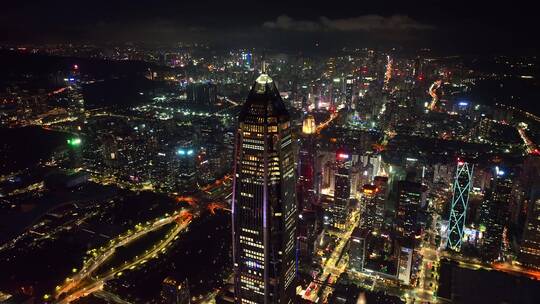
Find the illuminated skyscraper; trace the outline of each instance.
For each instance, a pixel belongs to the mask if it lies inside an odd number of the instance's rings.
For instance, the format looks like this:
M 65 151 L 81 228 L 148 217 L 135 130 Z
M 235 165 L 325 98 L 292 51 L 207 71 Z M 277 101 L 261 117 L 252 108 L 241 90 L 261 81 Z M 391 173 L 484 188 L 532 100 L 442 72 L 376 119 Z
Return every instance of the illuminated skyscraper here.
M 293 303 L 295 295 L 295 275 L 296 271 L 295 254 L 295 247 L 297 213 L 295 193 L 295 174 L 289 114 L 272 79 L 264 73 L 257 78 L 239 115 L 239 123 L 236 139 L 234 186 L 232 201 L 233 227 L 233 253 L 235 284 L 235 302 L 252 304 L 273 303 Z
M 176 151 L 176 160 L 175 165 L 178 171 L 177 178 L 177 185 L 178 191 L 187 192 L 195 190 L 196 176 L 196 167 L 195 162 L 196 154 L 191 141 L 185 141 L 180 144 L 180 147 Z
M 465 222 L 468 203 L 470 190 L 472 185 L 473 171 L 474 166 L 467 163 L 461 160 L 458 160 L 455 179 L 453 186 L 453 194 L 450 211 L 447 242 L 446 247 L 456 251 L 460 251 L 462 239 L 463 239 Z
M 480 229 L 483 233 L 482 246 L 482 256 L 487 261 L 492 261 L 498 258 L 503 248 L 503 234 L 506 228 L 508 219 L 508 210 L 512 197 L 513 177 L 511 172 L 506 172 L 498 167 L 495 167 L 491 181 L 490 189 L 487 192 L 484 200 L 481 205 L 480 222 Z
M 527 219 L 525 223 L 525 227 L 523 237 L 520 248 L 520 252 L 519 256 L 520 260 L 524 265 L 538 269 L 540 269 L 540 188 L 537 186 L 532 189 L 530 203 L 527 212 Z
M 422 203 L 423 186 L 419 183 L 404 180 L 398 182 L 398 190 L 396 214 L 396 228 L 398 236 L 405 239 L 411 239 L 415 236 L 419 229 L 418 222 L 418 211 Z
M 526 219 L 524 226 L 523 237 L 521 241 L 519 259 L 524 265 L 538 269 L 540 269 L 540 182 L 538 178 L 540 175 L 540 157 L 535 155 L 531 155 L 524 160 L 521 183 L 528 194 L 528 199 L 526 211 Z
M 351 191 L 350 171 L 351 167 L 350 155 L 342 150 L 339 150 L 336 155 L 336 163 L 337 167 L 334 182 L 334 201 L 327 211 L 328 224 L 329 224 L 335 228 L 344 229 L 349 213 L 349 206 Z
M 302 129 L 302 133 L 305 135 L 311 135 L 315 133 L 316 131 L 316 127 L 315 120 L 313 116 L 314 115 L 308 114 L 303 121 Z
M 345 90 L 346 102 L 346 106 L 350 108 L 355 109 L 354 98 L 354 92 L 356 79 L 352 75 L 348 75 L 346 78 L 345 83 L 346 87 Z
M 316 142 L 314 137 L 315 129 L 315 121 L 313 115 L 308 115 L 304 120 L 302 130 L 301 144 L 299 152 L 298 181 L 298 189 L 297 196 L 299 203 L 299 208 L 302 210 L 307 209 L 311 210 L 314 203 L 316 203 L 315 182 L 315 168 L 316 146 Z
M 384 205 L 385 201 L 382 193 L 382 189 L 380 189 L 375 185 L 367 184 L 362 187 L 362 194 L 361 207 L 363 211 L 361 218 L 362 226 L 367 228 L 367 229 L 379 231 L 383 225 L 384 219 Z
M 364 264 L 366 252 L 366 244 L 367 238 L 369 234 L 369 230 L 356 227 L 353 231 L 350 241 L 349 252 L 349 266 L 351 270 L 356 271 L 364 271 Z
M 393 67 L 393 60 L 388 54 L 387 58 L 387 62 L 384 80 L 384 84 L 383 88 L 386 90 L 390 89 L 389 88 L 389 84 L 392 77 Z

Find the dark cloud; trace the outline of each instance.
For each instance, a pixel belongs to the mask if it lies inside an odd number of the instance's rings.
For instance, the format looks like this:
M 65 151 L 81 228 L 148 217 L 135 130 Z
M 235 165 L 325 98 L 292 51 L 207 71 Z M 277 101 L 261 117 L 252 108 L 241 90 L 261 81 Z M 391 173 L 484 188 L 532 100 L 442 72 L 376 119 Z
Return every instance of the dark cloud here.
M 263 28 L 283 30 L 304 31 L 318 31 L 324 29 L 321 23 L 311 21 L 295 20 L 290 17 L 286 15 L 281 15 L 274 21 L 270 21 L 263 23 Z
M 409 17 L 404 15 L 395 15 L 388 17 L 372 14 L 350 18 L 332 19 L 322 16 L 317 21 L 301 20 L 296 20 L 286 15 L 279 16 L 276 20 L 263 23 L 263 28 L 290 31 L 304 31 L 308 32 L 321 31 L 394 31 L 417 30 L 430 30 L 436 27 L 426 24 L 420 23 Z
M 297 45 L 298 50 L 326 44 L 337 49 L 343 45 L 361 44 L 394 46 L 410 43 L 411 47 L 430 47 L 444 50 L 455 48 L 462 49 L 513 50 L 518 48 L 539 49 L 540 40 L 530 38 L 539 36 L 536 14 L 527 3 L 521 5 L 519 0 L 514 0 L 511 6 L 467 0 L 440 1 L 436 0 L 390 1 L 349 1 L 332 0 L 330 5 L 314 5 L 314 1 L 272 1 L 271 6 L 267 2 L 247 1 L 220 1 L 200 0 L 194 1 L 160 0 L 147 1 L 137 0 L 94 0 L 90 1 L 56 0 L 26 0 L 22 1 L 4 1 L 0 14 L 0 42 L 33 43 L 78 42 L 118 42 L 131 41 L 175 43 L 179 41 L 249 47 Z

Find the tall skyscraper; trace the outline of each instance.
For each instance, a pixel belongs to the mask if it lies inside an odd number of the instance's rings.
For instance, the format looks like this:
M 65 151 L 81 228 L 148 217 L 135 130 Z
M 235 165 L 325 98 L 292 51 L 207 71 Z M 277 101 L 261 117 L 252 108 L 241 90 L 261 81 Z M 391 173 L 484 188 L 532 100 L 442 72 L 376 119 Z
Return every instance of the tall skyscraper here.
M 468 203 L 470 190 L 472 185 L 473 171 L 474 166 L 467 163 L 461 160 L 458 160 L 455 179 L 453 185 L 453 195 L 451 203 L 449 221 L 448 235 L 446 247 L 455 251 L 460 251 L 462 239 L 463 239 L 465 222 Z
M 362 226 L 368 229 L 378 231 L 382 228 L 384 220 L 384 197 L 381 195 L 382 189 L 380 189 L 375 185 L 367 184 L 362 187 L 362 192 L 361 209 L 363 210 L 362 214 L 361 219 Z
M 265 303 L 293 303 L 295 295 L 295 276 L 296 270 L 295 249 L 297 213 L 295 193 L 295 177 L 290 118 L 288 112 L 272 79 L 264 73 L 257 78 L 239 115 L 239 124 L 236 137 L 234 187 L 232 201 L 233 231 L 233 253 L 236 303 L 260 304 Z
M 483 233 L 482 246 L 482 254 L 484 259 L 488 261 L 493 261 L 499 257 L 503 244 L 503 233 L 506 227 L 508 218 L 508 209 L 512 196 L 513 178 L 510 172 L 506 172 L 498 167 L 494 168 L 494 175 L 491 179 L 491 185 L 481 206 L 480 223 L 480 229 Z
M 315 181 L 315 164 L 316 150 L 315 127 L 315 121 L 313 115 L 307 115 L 303 122 L 301 142 L 299 153 L 298 178 L 298 189 L 297 196 L 300 210 L 311 210 L 315 202 L 316 204 Z
M 540 188 L 537 186 L 532 189 L 531 197 L 527 212 L 527 217 L 524 230 L 523 237 L 520 248 L 519 259 L 525 265 L 533 268 L 540 269 Z
M 398 266 L 397 273 L 398 279 L 407 285 L 410 284 L 411 275 L 412 269 L 412 263 L 413 251 L 410 244 L 408 245 L 402 246 L 397 247 L 398 253 Z
M 346 87 L 345 90 L 346 102 L 346 106 L 349 108 L 355 109 L 356 108 L 354 102 L 355 102 L 354 93 L 356 82 L 356 80 L 353 75 L 348 75 L 346 78 L 345 83 Z
M 366 242 L 369 235 L 369 230 L 365 229 L 361 229 L 360 227 L 356 227 L 353 231 L 350 241 L 349 252 L 349 267 L 354 271 L 364 271 L 364 264 L 366 252 Z
M 177 174 L 177 180 L 176 178 L 178 192 L 179 191 L 187 192 L 195 190 L 196 178 L 196 165 L 195 161 L 196 157 L 196 153 L 192 141 L 183 141 L 177 149 L 176 152 L 176 160 L 173 164 L 178 173 Z
M 328 208 L 327 213 L 329 220 L 329 224 L 335 228 L 344 229 L 349 213 L 349 206 L 351 191 L 350 171 L 351 167 L 350 155 L 343 150 L 339 150 L 336 154 L 336 165 L 337 167 L 334 182 L 334 203 Z
M 526 214 L 524 226 L 523 237 L 521 241 L 519 259 L 524 265 L 538 269 L 540 269 L 540 182 L 538 178 L 540 175 L 540 157 L 533 155 L 531 155 L 525 159 L 520 183 L 527 194 L 526 208 L 523 208 Z
M 423 188 L 421 184 L 405 180 L 398 182 L 398 190 L 396 214 L 396 228 L 398 236 L 405 239 L 412 239 L 418 231 L 418 211 L 420 208 L 422 201 Z

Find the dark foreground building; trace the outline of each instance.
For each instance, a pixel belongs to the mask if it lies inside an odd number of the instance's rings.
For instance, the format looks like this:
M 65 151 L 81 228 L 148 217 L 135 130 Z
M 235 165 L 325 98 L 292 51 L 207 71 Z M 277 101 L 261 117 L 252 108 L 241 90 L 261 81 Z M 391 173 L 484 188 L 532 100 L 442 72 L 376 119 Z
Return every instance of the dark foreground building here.
M 295 294 L 295 272 L 296 268 L 295 257 L 295 239 L 297 215 L 295 192 L 295 174 L 292 144 L 290 118 L 278 91 L 272 79 L 264 73 L 257 78 L 239 115 L 239 122 L 236 139 L 234 187 L 232 208 L 233 220 L 233 252 L 235 283 L 235 302 L 250 304 L 277 303 L 293 303 Z

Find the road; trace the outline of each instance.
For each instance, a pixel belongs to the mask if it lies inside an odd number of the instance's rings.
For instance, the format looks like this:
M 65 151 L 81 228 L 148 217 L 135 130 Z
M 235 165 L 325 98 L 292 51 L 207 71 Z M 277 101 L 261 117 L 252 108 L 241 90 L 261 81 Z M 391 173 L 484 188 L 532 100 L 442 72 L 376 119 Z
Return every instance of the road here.
M 436 293 L 438 286 L 438 280 L 439 276 L 438 271 L 440 263 L 440 255 L 436 241 L 435 242 L 437 233 L 436 227 L 430 227 L 425 230 L 420 247 L 419 252 L 422 258 L 417 284 L 414 289 L 406 291 L 405 296 L 407 303 L 439 303 Z M 432 211 L 432 223 L 437 223 L 437 216 L 433 209 Z
M 540 280 L 540 271 L 532 269 L 525 268 L 521 266 L 513 264 L 510 262 L 504 262 L 502 263 L 493 263 L 492 265 L 493 269 L 504 272 L 514 275 L 519 275 L 528 277 L 532 279 L 539 280 Z
M 99 298 L 103 299 L 108 303 L 128 304 L 133 304 L 129 302 L 122 299 L 117 295 L 103 290 L 101 290 L 96 292 L 95 291 L 94 295 Z
M 336 112 L 332 112 L 329 118 L 325 121 L 320 124 L 316 127 L 316 133 L 318 134 L 331 123 L 334 119 L 338 117 L 338 113 Z
M 129 233 L 120 236 L 115 240 L 111 240 L 109 247 L 103 249 L 91 251 L 93 257 L 85 263 L 83 267 L 76 275 L 71 278 L 66 279 L 65 283 L 57 288 L 56 293 L 56 298 L 60 299 L 62 295 L 68 295 L 57 303 L 68 303 L 80 297 L 85 296 L 94 291 L 100 290 L 99 286 L 103 286 L 106 281 L 111 279 L 116 275 L 127 269 L 140 263 L 145 263 L 148 259 L 153 257 L 166 248 L 175 238 L 180 232 L 187 228 L 192 219 L 191 215 L 186 215 L 186 209 L 166 217 L 161 218 L 146 226 L 141 225 L 137 225 L 134 232 L 127 231 Z M 127 245 L 138 239 L 146 234 L 175 221 L 179 221 L 178 225 L 167 235 L 166 239 L 161 242 L 150 250 L 139 256 L 134 260 L 116 269 L 112 269 L 103 275 L 99 276 L 94 274 L 96 270 L 112 257 L 115 253 L 117 248 L 123 246 Z M 93 277 L 99 278 L 96 281 Z
M 532 154 L 540 154 L 540 152 L 537 146 L 527 135 L 524 128 L 518 126 L 517 128 L 518 132 L 526 147 L 527 153 Z
M 312 302 L 325 303 L 329 295 L 332 291 L 332 287 L 323 285 L 319 282 L 326 282 L 333 275 L 335 280 L 346 270 L 346 263 L 339 261 L 355 227 L 357 226 L 359 218 L 359 211 L 353 211 L 348 223 L 347 227 L 350 227 L 344 232 L 334 234 L 340 238 L 338 242 L 330 256 L 325 262 L 323 266 L 323 270 L 319 276 L 308 286 L 309 292 L 307 289 L 303 294 L 303 298 Z M 321 296 L 318 300 L 319 288 L 323 288 L 320 291 Z
M 438 276 L 439 278 L 438 270 L 440 258 L 439 252 L 429 244 L 425 244 L 420 250 L 420 254 L 422 255 L 422 262 L 418 276 L 418 281 L 415 288 L 406 292 L 405 297 L 408 303 L 439 303 L 436 293 L 438 286 Z

